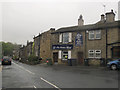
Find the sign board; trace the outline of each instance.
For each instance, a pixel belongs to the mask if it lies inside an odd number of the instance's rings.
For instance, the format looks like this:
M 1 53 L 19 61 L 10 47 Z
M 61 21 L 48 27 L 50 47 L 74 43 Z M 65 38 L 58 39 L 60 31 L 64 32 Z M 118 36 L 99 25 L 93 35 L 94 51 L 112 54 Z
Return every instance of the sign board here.
M 61 45 L 52 45 L 52 49 L 55 50 L 69 50 L 73 49 L 73 45 L 71 44 L 65 44 Z
M 75 38 L 75 46 L 82 46 L 83 44 L 83 38 L 82 34 L 77 33 L 76 37 Z

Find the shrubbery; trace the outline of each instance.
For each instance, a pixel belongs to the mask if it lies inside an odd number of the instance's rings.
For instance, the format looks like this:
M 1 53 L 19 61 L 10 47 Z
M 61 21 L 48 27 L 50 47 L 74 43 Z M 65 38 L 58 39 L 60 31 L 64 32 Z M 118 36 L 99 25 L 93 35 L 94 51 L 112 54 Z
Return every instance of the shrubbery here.
M 31 55 L 28 57 L 28 60 L 29 64 L 39 64 L 40 62 L 40 61 L 38 57 L 39 56 Z

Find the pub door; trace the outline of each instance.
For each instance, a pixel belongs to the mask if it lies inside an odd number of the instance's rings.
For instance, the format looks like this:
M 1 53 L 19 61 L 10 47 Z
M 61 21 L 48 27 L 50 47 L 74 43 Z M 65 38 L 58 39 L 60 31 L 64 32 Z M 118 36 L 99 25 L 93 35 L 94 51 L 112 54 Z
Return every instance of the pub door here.
M 58 52 L 54 52 L 53 55 L 53 59 L 54 63 L 58 63 Z
M 78 52 L 77 55 L 78 58 L 77 59 L 78 65 L 83 65 L 84 61 L 83 54 L 83 52 Z

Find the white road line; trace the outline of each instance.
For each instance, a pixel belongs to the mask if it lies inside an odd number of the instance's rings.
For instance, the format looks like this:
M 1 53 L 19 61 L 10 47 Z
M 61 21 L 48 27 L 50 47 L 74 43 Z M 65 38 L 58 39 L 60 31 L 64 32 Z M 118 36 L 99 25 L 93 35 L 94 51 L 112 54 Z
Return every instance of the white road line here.
M 19 65 L 13 62 L 12 63 L 14 64 L 26 71 L 29 72 L 29 73 L 34 75 L 35 73 L 32 72 Z
M 33 85 L 34 88 L 38 88 L 37 87 Z
M 41 81 L 42 80 L 54 87 L 58 89 L 59 90 L 61 90 L 59 87 L 53 84 L 41 77 Z
M 59 87 L 53 84 L 41 77 L 40 79 L 49 84 L 55 88 L 58 88 L 56 89 L 61 90 Z M 26 71 L 34 75 L 36 74 L 32 72 L 19 65 L 13 62 L 12 63 L 14 64 Z M 32 86 L 35 88 L 36 88 L 36 86 Z

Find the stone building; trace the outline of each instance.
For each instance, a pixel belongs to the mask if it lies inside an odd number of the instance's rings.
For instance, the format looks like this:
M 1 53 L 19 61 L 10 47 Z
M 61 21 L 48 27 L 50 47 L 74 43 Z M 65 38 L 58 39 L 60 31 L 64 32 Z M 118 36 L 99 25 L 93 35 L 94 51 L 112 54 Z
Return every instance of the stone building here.
M 56 62 L 62 64 L 64 64 L 68 62 L 67 60 L 70 59 L 74 59 L 76 60 L 78 65 L 83 65 L 84 63 L 84 59 L 88 59 L 90 65 L 100 65 L 101 58 L 102 59 L 107 60 L 108 58 L 113 59 L 120 58 L 120 21 L 115 21 L 115 15 L 113 11 L 112 9 L 111 12 L 109 12 L 104 15 L 102 13 L 100 21 L 94 24 L 86 25 L 84 25 L 84 21 L 82 16 L 81 14 L 78 20 L 78 25 L 76 26 L 68 27 L 64 27 L 59 29 L 52 33 L 51 45 L 52 51 L 51 56 L 54 64 L 54 62 Z
M 39 57 L 40 58 L 42 58 L 45 62 L 46 59 L 51 58 L 51 33 L 55 31 L 54 27 L 53 29 L 52 27 L 51 29 L 45 32 L 38 35 L 39 36 L 34 37 L 34 51 L 35 55 Z
M 26 49 L 28 50 L 26 50 L 27 54 L 27 59 L 31 54 L 32 56 L 32 50 L 33 42 L 31 42 L 27 41 Z
M 33 54 L 36 56 L 40 57 L 39 54 L 40 56 L 39 52 L 40 54 L 40 40 L 41 34 L 39 32 L 39 35 L 33 38 L 34 40 L 33 44 L 34 42 L 34 47 Z
M 19 59 L 24 62 L 25 60 L 26 62 L 27 56 L 27 50 L 26 46 L 23 45 L 19 50 Z

